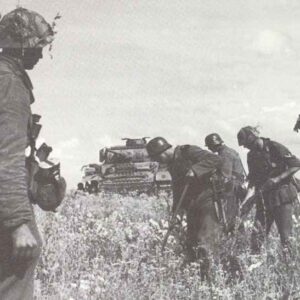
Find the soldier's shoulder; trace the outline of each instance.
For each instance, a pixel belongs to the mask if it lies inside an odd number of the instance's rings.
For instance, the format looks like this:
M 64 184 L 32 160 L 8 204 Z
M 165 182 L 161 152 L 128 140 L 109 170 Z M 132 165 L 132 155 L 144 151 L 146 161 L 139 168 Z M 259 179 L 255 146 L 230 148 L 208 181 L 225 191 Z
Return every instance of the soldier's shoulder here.
M 226 145 L 225 144 L 223 150 L 224 148 L 224 152 L 233 154 L 237 154 L 237 151 L 230 147 Z
M 5 61 L 0 59 L 0 79 L 3 85 L 5 82 L 9 82 L 10 84 L 14 82 L 21 82 L 21 79 L 17 72 L 12 68 L 10 64 L 9 64 Z
M 269 140 L 268 143 L 270 150 L 271 151 L 275 152 L 279 154 L 283 154 L 290 153 L 289 149 L 287 147 L 280 143 L 272 140 Z
M 179 146 L 181 151 L 188 153 L 191 152 L 206 151 L 200 147 L 195 145 L 186 144 L 184 145 Z
M 178 149 L 182 156 L 185 157 L 189 157 L 195 155 L 196 155 L 201 152 L 201 153 L 208 152 L 200 147 L 195 145 L 186 144 L 184 145 L 178 146 Z
M 9 74 L 14 75 L 14 71 L 11 65 L 7 60 L 2 57 L 0 57 L 0 74 L 3 75 L 7 75 Z
M 182 154 L 186 154 L 190 151 L 191 145 L 187 144 L 183 144 L 185 145 L 181 145 L 177 146 L 176 150 Z
M 228 156 L 236 158 L 237 157 L 239 157 L 239 155 L 237 151 L 232 148 L 229 147 L 225 145 L 224 146 L 222 153 L 224 156 Z

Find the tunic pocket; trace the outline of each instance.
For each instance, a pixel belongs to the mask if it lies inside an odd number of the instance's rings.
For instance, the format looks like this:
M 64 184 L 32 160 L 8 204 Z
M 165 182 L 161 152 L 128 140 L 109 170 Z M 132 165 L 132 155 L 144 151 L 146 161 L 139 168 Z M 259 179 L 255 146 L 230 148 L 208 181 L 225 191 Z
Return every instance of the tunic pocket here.
M 294 201 L 297 197 L 297 191 L 294 185 L 292 184 L 285 184 L 287 185 L 282 185 L 278 190 L 278 196 L 280 204 L 286 204 L 294 202 Z

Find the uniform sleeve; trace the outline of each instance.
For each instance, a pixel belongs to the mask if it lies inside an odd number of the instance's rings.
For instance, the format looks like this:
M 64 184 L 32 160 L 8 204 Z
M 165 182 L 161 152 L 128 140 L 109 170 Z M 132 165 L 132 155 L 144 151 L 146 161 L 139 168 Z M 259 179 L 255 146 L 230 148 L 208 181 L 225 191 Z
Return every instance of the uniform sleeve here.
M 242 182 L 244 182 L 246 175 L 244 167 L 241 159 L 238 153 L 236 153 L 234 159 L 233 169 L 232 171 L 234 176 Z
M 279 143 L 273 141 L 272 143 L 273 147 L 272 147 L 275 154 L 278 158 L 279 159 L 285 162 L 285 163 L 289 168 L 296 167 L 300 167 L 300 160 L 294 155 L 283 145 Z
M 192 163 L 192 169 L 198 178 L 200 178 L 205 175 L 210 174 L 214 171 L 216 170 L 220 170 L 223 162 L 222 158 L 217 155 L 211 153 L 196 146 L 190 146 L 188 150 L 188 156 L 190 160 Z
M 30 105 L 28 95 L 21 82 L 16 78 L 11 75 L 0 76 L 0 223 L 4 228 L 9 229 L 14 228 L 32 219 L 32 211 L 27 192 L 27 172 L 25 166 L 25 150 L 27 146 L 27 132 L 28 122 L 30 115 Z

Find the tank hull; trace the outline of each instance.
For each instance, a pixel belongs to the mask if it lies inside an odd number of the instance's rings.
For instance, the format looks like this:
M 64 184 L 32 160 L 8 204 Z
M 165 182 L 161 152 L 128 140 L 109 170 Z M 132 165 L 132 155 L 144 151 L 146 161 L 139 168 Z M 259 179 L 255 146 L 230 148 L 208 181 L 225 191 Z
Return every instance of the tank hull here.
M 146 149 L 146 139 L 126 139 L 126 145 L 109 147 L 111 148 L 102 148 L 99 153 L 99 159 L 102 164 L 92 164 L 85 166 L 83 180 L 88 188 L 95 192 L 113 193 L 126 194 L 134 192 L 139 193 L 155 194 L 162 190 L 171 191 L 171 178 L 169 173 L 165 167 L 161 167 L 157 162 L 151 161 Z

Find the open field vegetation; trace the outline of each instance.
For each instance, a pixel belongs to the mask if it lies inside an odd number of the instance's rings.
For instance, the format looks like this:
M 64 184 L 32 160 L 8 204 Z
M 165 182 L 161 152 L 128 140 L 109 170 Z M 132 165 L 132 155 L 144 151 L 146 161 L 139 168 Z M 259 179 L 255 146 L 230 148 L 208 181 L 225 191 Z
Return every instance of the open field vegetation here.
M 98 195 L 70 194 L 56 214 L 46 214 L 37 210 L 37 217 L 44 241 L 43 253 L 36 274 L 36 299 L 66 299 L 70 300 L 99 299 L 266 299 L 300 299 L 300 258 L 299 254 L 300 226 L 295 215 L 295 227 L 292 258 L 287 261 L 282 254 L 276 230 L 272 232 L 260 256 L 251 256 L 249 252 L 249 243 L 252 224 L 250 220 L 246 222 L 245 231 L 230 239 L 223 239 L 220 253 L 226 251 L 240 257 L 244 271 L 244 280 L 240 282 L 229 282 L 228 275 L 222 268 L 218 258 L 212 259 L 212 279 L 201 283 L 198 263 L 194 263 L 186 267 L 182 265 L 183 260 L 184 228 L 175 230 L 170 237 L 164 255 L 161 254 L 161 243 L 168 226 L 168 219 L 171 200 L 165 194 L 158 197 L 138 196 Z

